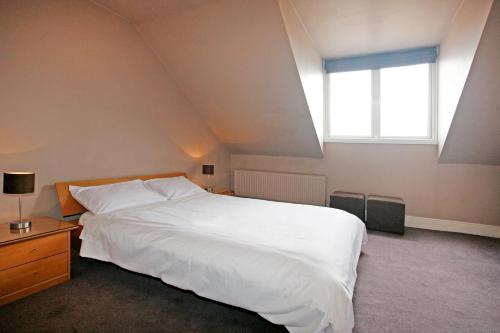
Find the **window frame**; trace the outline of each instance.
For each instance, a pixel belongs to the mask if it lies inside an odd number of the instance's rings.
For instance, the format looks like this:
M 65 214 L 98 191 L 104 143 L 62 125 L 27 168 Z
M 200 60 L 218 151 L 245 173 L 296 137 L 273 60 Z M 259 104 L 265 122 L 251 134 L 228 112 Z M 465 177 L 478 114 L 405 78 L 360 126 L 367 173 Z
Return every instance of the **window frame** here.
M 438 93 L 437 76 L 437 62 L 433 63 L 429 63 L 429 107 L 428 126 L 429 132 L 427 137 L 413 137 L 409 136 L 393 137 L 380 137 L 380 69 L 372 70 L 372 105 L 371 114 L 372 136 L 340 136 L 330 135 L 330 79 L 331 77 L 329 73 L 325 73 L 324 80 L 324 103 L 325 107 L 324 128 L 324 142 L 347 143 L 369 143 L 392 144 L 437 144 L 437 97 Z

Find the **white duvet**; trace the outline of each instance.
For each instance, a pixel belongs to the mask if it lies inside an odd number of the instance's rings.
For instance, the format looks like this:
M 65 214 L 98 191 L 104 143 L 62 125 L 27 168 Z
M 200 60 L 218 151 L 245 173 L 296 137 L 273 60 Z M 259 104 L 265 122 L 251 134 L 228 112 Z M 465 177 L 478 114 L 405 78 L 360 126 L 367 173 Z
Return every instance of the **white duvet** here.
M 160 278 L 164 282 L 208 298 L 254 311 L 273 323 L 285 325 L 290 332 L 351 332 L 354 324 L 352 298 L 356 275 L 356 268 L 362 244 L 366 239 L 365 225 L 356 217 L 343 211 L 330 208 L 233 197 L 206 193 L 194 195 L 181 199 L 128 209 L 102 215 L 83 214 L 80 221 L 83 226 L 81 256 L 112 262 L 126 269 Z

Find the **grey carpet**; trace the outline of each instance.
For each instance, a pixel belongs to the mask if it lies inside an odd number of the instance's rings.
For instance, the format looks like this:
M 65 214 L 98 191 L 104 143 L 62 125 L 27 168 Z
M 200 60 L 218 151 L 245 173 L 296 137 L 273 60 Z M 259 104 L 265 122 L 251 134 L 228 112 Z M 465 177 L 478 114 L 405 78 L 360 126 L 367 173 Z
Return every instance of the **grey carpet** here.
M 406 228 L 407 232 L 404 237 L 380 233 L 370 233 L 368 243 L 358 267 L 358 279 L 354 295 L 356 332 L 371 332 L 446 333 L 450 332 L 471 333 L 500 333 L 500 239 L 487 238 L 475 236 Z
M 406 236 L 401 236 L 372 232 L 358 267 L 359 274 L 354 297 L 356 325 L 355 333 L 401 332 L 436 333 L 442 332 L 500 333 L 500 240 L 464 235 L 412 229 L 407 229 Z M 69 282 L 0 308 L 0 332 L 255 332 L 286 332 L 284 327 L 272 324 L 253 313 L 201 298 L 191 293 L 167 286 L 158 280 L 123 270 L 111 264 L 85 260 L 75 257 L 72 265 L 73 279 Z

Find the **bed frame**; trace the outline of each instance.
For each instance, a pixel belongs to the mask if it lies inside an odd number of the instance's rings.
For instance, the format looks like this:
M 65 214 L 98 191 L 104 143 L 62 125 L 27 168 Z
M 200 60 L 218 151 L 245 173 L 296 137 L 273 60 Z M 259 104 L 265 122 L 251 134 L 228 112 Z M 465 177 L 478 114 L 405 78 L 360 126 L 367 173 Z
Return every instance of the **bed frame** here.
M 84 207 L 77 202 L 72 196 L 69 190 L 69 185 L 80 186 L 91 186 L 104 185 L 123 182 L 137 179 L 146 180 L 157 178 L 166 178 L 182 176 L 186 177 L 186 174 L 182 172 L 177 172 L 175 173 L 166 173 L 147 175 L 113 178 L 108 178 L 89 180 L 83 180 L 63 182 L 59 182 L 55 183 L 56 190 L 62 215 L 66 218 L 73 216 L 82 214 L 87 211 Z

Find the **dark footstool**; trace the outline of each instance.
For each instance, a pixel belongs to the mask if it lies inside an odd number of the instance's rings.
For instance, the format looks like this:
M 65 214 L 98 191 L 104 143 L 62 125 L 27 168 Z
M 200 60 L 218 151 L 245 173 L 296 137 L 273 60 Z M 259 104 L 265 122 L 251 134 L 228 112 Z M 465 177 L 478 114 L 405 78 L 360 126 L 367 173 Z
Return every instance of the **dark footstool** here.
M 335 191 L 330 197 L 330 207 L 340 209 L 348 212 L 358 217 L 361 221 L 365 222 L 365 195 L 361 193 L 353 193 L 349 192 Z
M 369 195 L 367 198 L 367 219 L 366 224 L 368 229 L 394 233 L 400 234 L 404 234 L 405 206 L 403 199 L 397 198 L 373 195 Z

